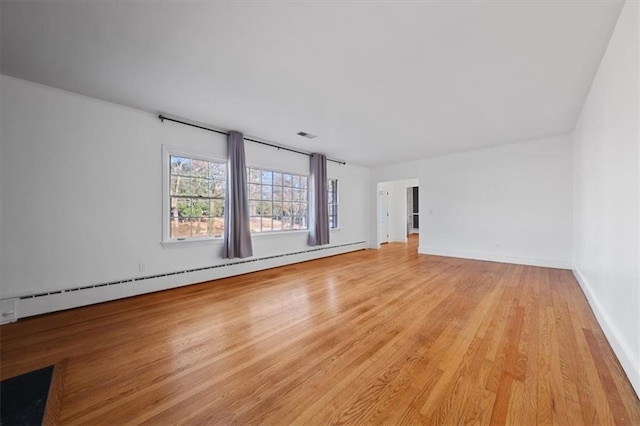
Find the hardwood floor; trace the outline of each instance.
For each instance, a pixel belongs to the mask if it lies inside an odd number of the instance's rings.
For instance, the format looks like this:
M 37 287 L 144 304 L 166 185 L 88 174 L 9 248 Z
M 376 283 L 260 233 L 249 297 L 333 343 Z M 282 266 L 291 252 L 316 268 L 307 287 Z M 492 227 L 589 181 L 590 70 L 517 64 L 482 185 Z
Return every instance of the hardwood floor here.
M 0 328 L 2 379 L 67 359 L 59 414 L 62 424 L 117 424 L 228 423 L 297 424 L 355 423 L 404 424 L 619 424 L 640 425 L 640 405 L 570 271 L 418 255 L 415 237 L 407 244 L 389 244 L 379 251 L 369 250 L 19 321 Z

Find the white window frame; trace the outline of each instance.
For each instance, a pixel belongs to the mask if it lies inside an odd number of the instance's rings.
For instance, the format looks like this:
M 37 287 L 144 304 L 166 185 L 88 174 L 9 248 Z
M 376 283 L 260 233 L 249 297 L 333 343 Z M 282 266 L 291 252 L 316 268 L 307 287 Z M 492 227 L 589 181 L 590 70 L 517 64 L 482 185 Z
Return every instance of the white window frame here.
M 293 176 L 304 177 L 307 179 L 306 194 L 306 200 L 304 203 L 307 207 L 307 213 L 305 217 L 306 227 L 307 228 L 297 229 L 290 228 L 290 229 L 269 230 L 257 232 L 251 231 L 252 237 L 259 237 L 269 235 L 286 235 L 296 233 L 307 233 L 309 230 L 309 174 L 278 170 L 267 166 L 251 165 L 246 167 L 247 171 L 247 189 L 249 208 L 251 210 L 251 202 L 256 200 L 251 198 L 250 189 L 249 185 L 253 182 L 250 181 L 250 173 L 251 169 L 275 173 L 287 174 Z M 250 220 L 256 216 L 251 216 L 251 211 L 250 212 Z M 272 187 L 276 186 L 272 180 Z M 274 199 L 272 194 L 272 204 Z M 299 218 L 304 216 L 295 216 Z
M 336 178 L 328 178 L 327 189 L 328 187 L 328 192 L 327 197 L 328 197 L 330 185 L 329 186 L 329 181 L 335 181 L 336 189 L 335 193 L 334 202 L 328 202 L 329 214 L 329 229 L 332 230 L 340 229 L 340 224 L 339 201 L 339 195 L 340 189 L 339 180 Z M 335 222 L 335 226 L 331 227 L 331 213 L 330 215 L 332 205 L 335 205 L 336 209 Z
M 170 177 L 171 169 L 170 160 L 171 156 L 179 156 L 193 159 L 226 164 L 226 160 L 207 154 L 164 145 L 162 147 L 162 158 L 163 162 L 162 173 L 162 239 L 161 244 L 165 247 L 184 244 L 222 244 L 223 237 L 212 236 L 171 238 L 170 228 L 171 212 Z

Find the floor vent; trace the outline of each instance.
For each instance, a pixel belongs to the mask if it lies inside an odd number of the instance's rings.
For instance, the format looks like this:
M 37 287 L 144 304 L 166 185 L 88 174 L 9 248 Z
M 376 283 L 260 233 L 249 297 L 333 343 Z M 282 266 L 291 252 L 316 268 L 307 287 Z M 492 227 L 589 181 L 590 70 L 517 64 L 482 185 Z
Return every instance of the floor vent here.
M 360 241 L 345 244 L 321 247 L 300 251 L 270 256 L 266 256 L 258 258 L 235 261 L 226 263 L 198 268 L 185 270 L 174 272 L 134 278 L 98 284 L 60 290 L 49 292 L 23 296 L 19 297 L 20 300 L 30 299 L 53 295 L 109 286 L 118 285 L 157 278 L 183 274 L 220 268 L 223 268 L 236 265 L 272 259 L 286 257 L 314 252 L 362 244 L 367 243 L 364 241 Z

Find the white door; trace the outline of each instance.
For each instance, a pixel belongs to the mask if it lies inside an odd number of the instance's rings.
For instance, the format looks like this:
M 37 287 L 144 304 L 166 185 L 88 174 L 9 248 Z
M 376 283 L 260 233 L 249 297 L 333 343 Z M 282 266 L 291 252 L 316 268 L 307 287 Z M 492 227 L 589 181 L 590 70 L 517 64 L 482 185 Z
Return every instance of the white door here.
M 378 240 L 380 244 L 388 243 L 389 239 L 389 205 L 389 191 L 385 188 L 381 188 L 378 192 Z

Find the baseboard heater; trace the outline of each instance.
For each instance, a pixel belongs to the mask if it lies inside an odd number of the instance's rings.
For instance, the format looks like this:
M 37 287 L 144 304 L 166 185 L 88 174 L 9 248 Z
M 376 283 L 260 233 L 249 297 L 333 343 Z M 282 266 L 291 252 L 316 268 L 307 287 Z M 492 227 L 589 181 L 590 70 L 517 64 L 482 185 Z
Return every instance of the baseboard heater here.
M 237 260 L 214 265 L 166 273 L 132 278 L 64 289 L 21 296 L 10 299 L 3 300 L 3 302 L 7 302 L 11 301 L 16 302 L 24 301 L 26 303 L 48 296 L 77 295 L 81 292 L 89 290 L 103 289 L 126 284 L 138 283 L 142 284 L 151 280 L 155 280 L 167 277 L 172 277 L 199 272 L 203 272 L 246 264 L 300 255 L 329 250 L 333 250 L 352 246 L 365 245 L 367 241 L 358 241 L 349 243 L 313 248 L 299 251 L 261 257 Z M 3 318 L 5 323 L 17 319 L 15 318 Z M 15 314 L 16 309 L 11 309 L 11 314 Z M 276 267 L 281 265 L 277 265 L 269 267 Z M 19 314 L 18 318 L 23 317 Z

